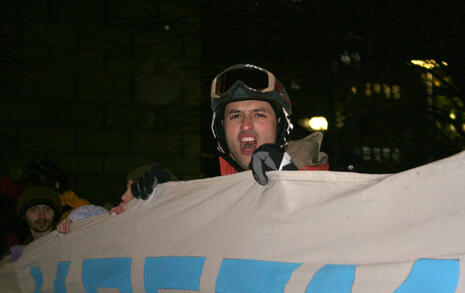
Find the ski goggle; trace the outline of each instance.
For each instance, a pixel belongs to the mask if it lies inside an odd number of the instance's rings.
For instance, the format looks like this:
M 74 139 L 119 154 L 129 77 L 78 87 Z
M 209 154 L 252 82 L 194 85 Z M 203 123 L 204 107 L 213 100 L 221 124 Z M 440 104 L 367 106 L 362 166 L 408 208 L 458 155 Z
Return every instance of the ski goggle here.
M 239 65 L 234 65 L 228 68 L 213 79 L 211 87 L 211 98 L 218 98 L 227 94 L 230 89 L 232 89 L 236 82 L 241 82 L 243 86 L 255 93 L 267 93 L 275 91 L 276 78 L 271 72 L 256 66 L 248 64 L 237 64 Z

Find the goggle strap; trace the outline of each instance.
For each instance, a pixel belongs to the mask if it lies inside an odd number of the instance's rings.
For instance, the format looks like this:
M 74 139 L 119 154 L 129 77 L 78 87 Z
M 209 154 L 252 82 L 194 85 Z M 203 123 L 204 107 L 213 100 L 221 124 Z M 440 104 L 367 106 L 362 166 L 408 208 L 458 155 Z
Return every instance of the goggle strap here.
M 215 139 L 217 139 L 217 135 L 216 135 L 214 127 L 216 118 L 216 113 L 215 111 L 211 111 L 213 112 L 211 125 L 211 129 Z
M 290 115 L 283 106 L 282 109 L 282 110 L 284 114 L 285 120 L 286 118 L 287 126 L 288 124 L 286 131 L 288 136 L 290 134 L 292 129 L 293 129 L 293 125 L 290 119 Z

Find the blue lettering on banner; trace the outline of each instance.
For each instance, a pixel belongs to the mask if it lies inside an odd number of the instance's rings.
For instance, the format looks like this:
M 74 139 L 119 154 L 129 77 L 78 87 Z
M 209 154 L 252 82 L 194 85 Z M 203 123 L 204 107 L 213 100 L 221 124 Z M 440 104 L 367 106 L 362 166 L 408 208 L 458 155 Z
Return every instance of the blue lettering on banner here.
M 352 289 L 353 282 L 355 277 L 355 265 L 341 265 L 327 264 L 317 271 L 311 280 L 305 292 L 306 293 L 321 292 L 330 293 L 337 292 L 346 293 L 344 292 L 350 293 Z
M 415 262 L 407 279 L 394 293 L 416 292 L 429 293 L 439 292 L 443 293 L 454 292 L 458 284 L 460 270 L 459 261 L 456 259 L 448 259 L 444 260 L 434 259 L 420 259 Z
M 302 263 L 277 262 L 248 259 L 223 259 L 216 280 L 216 292 L 220 293 L 247 292 L 283 292 L 293 273 Z M 174 256 L 165 257 L 146 257 L 144 267 L 144 286 L 146 292 L 156 292 L 160 289 L 189 290 L 196 291 L 200 290 L 200 281 L 206 257 Z M 438 292 L 445 293 L 454 292 L 458 284 L 460 272 L 459 259 L 418 259 L 414 264 L 407 278 L 397 289 L 394 293 L 416 292 L 429 293 Z M 118 289 L 120 293 L 132 293 L 131 274 L 131 258 L 100 258 L 82 260 L 82 273 L 81 280 L 86 293 L 97 293 L 99 288 L 113 288 Z M 325 264 L 313 276 L 309 276 L 310 281 L 304 293 L 323 292 L 327 293 L 340 292 L 351 292 L 355 276 L 356 265 Z M 66 293 L 67 289 L 65 283 L 71 261 L 58 262 L 53 288 L 55 293 Z M 44 285 L 44 279 L 41 267 L 31 265 L 30 270 L 35 286 L 33 293 L 41 293 Z
M 40 267 L 31 267 L 30 270 L 30 272 L 34 280 L 35 286 L 33 293 L 41 293 L 41 291 L 43 284 L 43 276 Z
M 220 293 L 245 292 L 271 292 L 283 292 L 284 289 L 292 274 L 302 263 L 293 263 L 236 259 L 224 259 L 222 263 L 217 277 L 216 286 L 216 292 Z
M 158 292 L 159 289 L 200 290 L 200 279 L 205 261 L 205 257 L 176 257 L 148 257 L 145 259 L 144 272 L 144 284 L 146 292 Z
M 57 270 L 56 275 L 54 282 L 54 292 L 57 293 L 66 293 L 65 279 L 66 279 L 68 272 L 70 264 L 70 261 L 66 261 L 62 262 L 59 262 L 57 266 Z
M 131 282 L 131 258 L 103 258 L 99 259 L 84 259 L 82 265 L 82 281 L 86 293 L 97 293 L 99 288 L 116 288 L 122 293 L 132 293 Z

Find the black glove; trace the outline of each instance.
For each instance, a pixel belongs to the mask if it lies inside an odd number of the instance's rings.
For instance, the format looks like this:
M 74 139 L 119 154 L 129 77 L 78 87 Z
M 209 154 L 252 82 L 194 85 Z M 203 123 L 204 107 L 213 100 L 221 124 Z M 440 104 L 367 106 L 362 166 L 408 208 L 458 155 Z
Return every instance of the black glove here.
M 278 170 L 299 170 L 292 162 L 290 155 L 285 152 L 281 147 L 276 144 L 263 144 L 253 152 L 251 160 L 249 166 L 253 173 L 254 178 L 259 184 L 264 185 L 268 184 L 269 180 L 266 174 L 267 171 Z
M 168 172 L 163 169 L 157 164 L 153 164 L 150 171 L 146 173 L 141 177 L 131 184 L 131 191 L 135 198 L 140 198 L 144 200 L 148 198 L 151 194 L 158 183 L 163 183 L 171 180 L 171 177 Z

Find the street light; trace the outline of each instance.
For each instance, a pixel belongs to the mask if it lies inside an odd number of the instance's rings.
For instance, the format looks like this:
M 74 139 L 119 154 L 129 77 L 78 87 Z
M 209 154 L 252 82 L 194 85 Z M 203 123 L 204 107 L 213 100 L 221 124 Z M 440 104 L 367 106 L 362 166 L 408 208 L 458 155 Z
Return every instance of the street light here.
M 311 131 L 326 131 L 328 128 L 328 123 L 326 118 L 322 116 L 314 116 L 316 117 L 300 119 L 299 124 L 299 125 Z
M 325 131 L 328 129 L 328 123 L 325 117 L 321 116 L 316 116 L 318 117 L 313 117 L 308 121 L 310 128 L 314 130 Z

